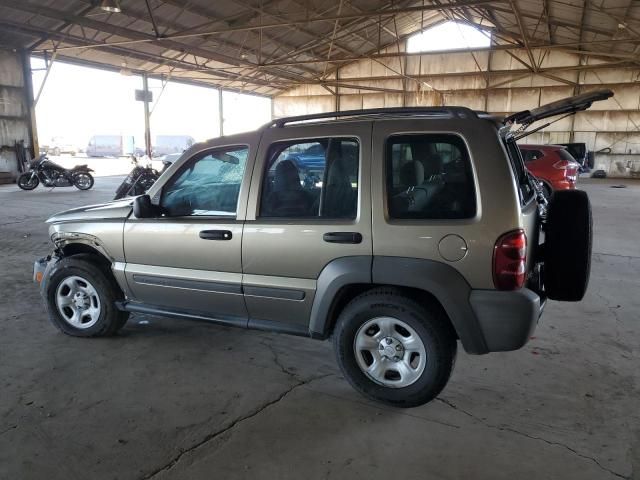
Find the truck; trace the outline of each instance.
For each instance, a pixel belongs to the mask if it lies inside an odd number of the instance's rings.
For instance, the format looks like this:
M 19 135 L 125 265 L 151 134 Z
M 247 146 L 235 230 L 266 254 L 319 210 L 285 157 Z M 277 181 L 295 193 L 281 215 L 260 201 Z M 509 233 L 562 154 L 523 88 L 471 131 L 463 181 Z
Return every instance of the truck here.
M 181 153 L 192 146 L 195 142 L 194 138 L 188 135 L 157 135 L 153 147 L 153 156 L 162 156 L 175 153 Z
M 86 151 L 87 156 L 94 157 L 117 157 L 130 155 L 134 153 L 134 137 L 126 135 L 95 135 L 90 138 Z

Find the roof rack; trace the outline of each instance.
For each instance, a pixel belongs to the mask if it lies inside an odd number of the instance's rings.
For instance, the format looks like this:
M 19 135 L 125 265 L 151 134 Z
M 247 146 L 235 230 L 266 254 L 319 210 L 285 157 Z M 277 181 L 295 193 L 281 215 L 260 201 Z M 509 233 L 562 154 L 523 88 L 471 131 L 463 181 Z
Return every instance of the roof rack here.
M 388 108 L 381 108 L 327 112 L 279 118 L 265 125 L 264 128 L 276 127 L 281 128 L 290 123 L 301 122 L 311 120 L 326 119 L 344 117 L 356 117 L 378 115 L 421 115 L 446 116 L 462 118 L 478 118 L 476 113 L 472 110 L 465 107 L 392 107 Z

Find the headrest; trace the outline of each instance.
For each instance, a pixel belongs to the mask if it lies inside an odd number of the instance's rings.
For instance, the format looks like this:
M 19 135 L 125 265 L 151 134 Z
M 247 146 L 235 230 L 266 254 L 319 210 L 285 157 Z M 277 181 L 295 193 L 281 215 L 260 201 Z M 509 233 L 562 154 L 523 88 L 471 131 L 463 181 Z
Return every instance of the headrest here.
M 425 177 L 424 168 L 421 162 L 413 160 L 406 163 L 401 167 L 400 176 L 401 183 L 406 186 L 417 186 L 423 184 Z

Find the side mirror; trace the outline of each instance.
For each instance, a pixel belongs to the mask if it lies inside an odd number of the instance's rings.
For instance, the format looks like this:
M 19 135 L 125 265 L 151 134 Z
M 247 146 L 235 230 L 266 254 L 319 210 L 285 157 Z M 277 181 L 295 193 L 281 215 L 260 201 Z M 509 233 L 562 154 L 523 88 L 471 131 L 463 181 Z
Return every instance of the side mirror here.
M 149 195 L 146 194 L 136 197 L 133 204 L 133 212 L 136 218 L 152 218 L 157 216 L 159 210 L 157 206 L 153 205 Z

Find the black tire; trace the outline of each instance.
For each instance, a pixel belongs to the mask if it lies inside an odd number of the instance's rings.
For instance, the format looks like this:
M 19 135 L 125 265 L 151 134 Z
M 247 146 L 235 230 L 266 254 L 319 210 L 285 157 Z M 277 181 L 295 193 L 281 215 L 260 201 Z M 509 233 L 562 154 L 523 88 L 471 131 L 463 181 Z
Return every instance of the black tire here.
M 59 330 L 68 335 L 82 337 L 97 337 L 113 335 L 124 326 L 129 316 L 129 312 L 123 312 L 117 309 L 115 303 L 125 298 L 113 277 L 94 255 L 78 255 L 63 258 L 55 265 L 45 281 L 44 292 L 49 319 Z M 77 328 L 69 323 L 61 314 L 56 303 L 56 297 L 58 286 L 66 279 L 75 276 L 80 277 L 90 282 L 97 292 L 100 302 L 101 309 L 96 323 L 85 329 Z
M 123 198 L 127 196 L 129 193 L 131 189 L 132 185 L 128 176 L 119 186 L 116 191 L 114 198 L 114 200 L 118 200 Z
M 590 202 L 586 192 L 578 190 L 555 191 L 549 206 L 545 234 L 545 241 L 544 284 L 546 293 L 550 299 L 562 301 L 581 301 L 585 294 L 588 286 L 590 273 L 592 244 L 592 215 Z
M 32 172 L 25 172 L 19 176 L 17 180 L 17 184 L 20 189 L 29 191 L 35 189 L 39 184 L 39 179 L 37 175 L 33 175 L 32 179 Z
M 422 405 L 434 399 L 442 390 L 447 383 L 455 362 L 457 347 L 456 335 L 444 313 L 438 305 L 432 305 L 427 308 L 393 288 L 377 288 L 364 293 L 353 299 L 340 313 L 334 333 L 334 345 L 339 365 L 345 377 L 354 388 L 365 396 L 392 406 L 407 408 Z M 420 376 L 410 385 L 398 388 L 386 386 L 376 382 L 362 371 L 356 359 L 354 342 L 358 331 L 366 322 L 379 317 L 391 317 L 407 324 L 417 333 L 426 350 L 426 364 Z
M 74 181 L 74 185 L 80 190 L 88 190 L 92 188 L 94 184 L 94 179 L 92 175 L 90 173 L 86 172 L 76 172 L 73 177 Z M 88 184 L 86 185 L 81 186 L 79 185 L 77 180 L 79 176 L 83 176 L 89 179 Z

